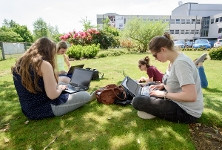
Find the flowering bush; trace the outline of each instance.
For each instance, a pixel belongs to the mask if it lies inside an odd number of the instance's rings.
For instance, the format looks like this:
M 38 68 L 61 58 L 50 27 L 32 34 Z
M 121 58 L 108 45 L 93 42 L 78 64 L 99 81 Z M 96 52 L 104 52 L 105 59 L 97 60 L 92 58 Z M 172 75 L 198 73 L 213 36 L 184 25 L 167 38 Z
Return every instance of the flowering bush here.
M 127 49 L 129 52 L 133 47 L 134 49 L 135 45 L 132 40 L 128 39 L 125 39 L 120 41 L 120 46 L 124 48 L 128 48 Z
M 87 31 L 83 31 L 75 32 L 77 31 L 70 32 L 66 34 L 61 36 L 60 39 L 66 41 L 67 41 L 72 44 L 75 45 L 83 45 L 81 46 L 93 44 L 92 41 L 93 36 L 98 34 L 101 32 L 99 32 L 95 29 L 88 29 Z
M 103 31 L 98 31 L 95 29 L 88 29 L 87 31 L 83 31 L 77 32 L 76 31 L 70 32 L 66 34 L 61 36 L 60 39 L 66 41 L 67 41 L 71 44 L 76 45 L 80 45 L 84 46 L 94 44 L 100 44 L 100 48 L 103 49 L 108 49 L 110 47 L 117 47 L 119 46 L 119 42 L 118 39 L 115 39 L 114 35 L 111 34 L 111 33 Z

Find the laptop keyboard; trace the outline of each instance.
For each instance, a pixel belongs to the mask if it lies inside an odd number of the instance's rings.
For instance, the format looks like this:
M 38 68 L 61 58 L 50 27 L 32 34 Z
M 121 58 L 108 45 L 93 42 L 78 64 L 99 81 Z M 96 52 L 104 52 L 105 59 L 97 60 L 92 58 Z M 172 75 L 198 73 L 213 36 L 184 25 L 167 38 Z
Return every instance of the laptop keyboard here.
M 141 95 L 149 96 L 150 91 L 149 86 L 145 86 L 143 87 L 142 87 L 141 91 Z
M 73 83 L 69 83 L 68 86 L 68 88 L 74 90 L 79 91 L 83 90 L 87 90 L 89 89 L 85 86 L 83 86 Z

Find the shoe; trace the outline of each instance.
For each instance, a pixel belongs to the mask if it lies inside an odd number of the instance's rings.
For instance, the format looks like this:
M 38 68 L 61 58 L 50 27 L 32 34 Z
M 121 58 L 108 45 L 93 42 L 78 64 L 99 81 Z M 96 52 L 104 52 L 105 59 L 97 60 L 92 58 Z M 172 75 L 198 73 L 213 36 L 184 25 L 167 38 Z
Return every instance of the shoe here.
M 92 101 L 96 99 L 96 91 L 95 91 L 91 93 L 90 96 L 90 101 Z
M 140 118 L 145 119 L 152 119 L 156 117 L 157 116 L 154 116 L 143 111 L 138 111 L 137 114 Z
M 206 60 L 207 54 L 205 53 L 203 54 L 199 57 L 199 58 L 194 61 L 196 62 L 194 62 L 197 67 L 198 63 L 203 62 L 204 62 L 205 58 Z

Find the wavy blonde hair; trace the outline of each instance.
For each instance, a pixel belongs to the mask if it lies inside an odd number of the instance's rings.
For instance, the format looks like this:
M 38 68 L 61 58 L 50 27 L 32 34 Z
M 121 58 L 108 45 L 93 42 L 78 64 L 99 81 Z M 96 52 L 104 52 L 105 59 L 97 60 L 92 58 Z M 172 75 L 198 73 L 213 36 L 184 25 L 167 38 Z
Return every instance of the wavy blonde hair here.
M 40 69 L 40 67 L 43 61 L 44 60 L 48 62 L 52 65 L 53 69 L 53 72 L 55 69 L 55 60 L 56 48 L 56 44 L 47 38 L 44 37 L 39 39 L 34 43 L 32 45 L 16 62 L 16 64 L 12 67 L 12 71 L 14 71 L 20 75 L 22 84 L 29 92 L 34 93 L 38 93 L 36 92 L 41 91 L 43 90 L 39 87 L 38 80 L 39 82 L 39 77 L 38 73 Z M 30 71 L 30 68 L 33 69 L 34 76 L 34 80 L 33 81 L 31 75 Z M 54 75 L 55 77 L 57 82 L 58 82 L 57 75 L 56 77 L 55 72 L 54 71 Z

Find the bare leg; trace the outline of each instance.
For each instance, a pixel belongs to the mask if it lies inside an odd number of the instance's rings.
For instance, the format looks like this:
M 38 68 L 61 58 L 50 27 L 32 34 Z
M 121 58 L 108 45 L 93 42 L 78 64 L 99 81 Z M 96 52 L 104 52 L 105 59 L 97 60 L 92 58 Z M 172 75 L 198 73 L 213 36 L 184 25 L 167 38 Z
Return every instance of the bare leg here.
M 70 78 L 65 76 L 59 76 L 58 81 L 58 83 L 64 83 L 68 84 L 70 82 Z

